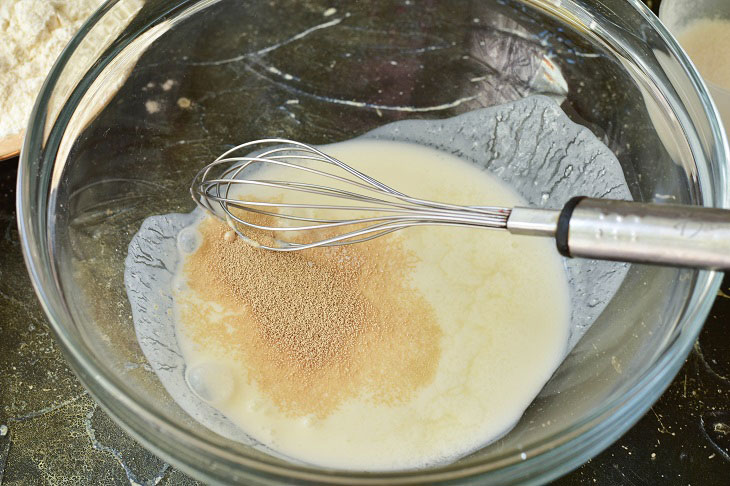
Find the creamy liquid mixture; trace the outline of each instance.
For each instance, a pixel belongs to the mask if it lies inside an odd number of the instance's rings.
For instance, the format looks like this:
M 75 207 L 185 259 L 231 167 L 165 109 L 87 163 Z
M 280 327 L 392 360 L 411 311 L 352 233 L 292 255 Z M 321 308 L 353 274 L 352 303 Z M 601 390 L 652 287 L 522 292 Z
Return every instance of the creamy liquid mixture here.
M 561 261 L 551 240 L 513 236 L 501 231 L 447 227 L 415 227 L 361 244 L 283 254 L 254 248 L 231 235 L 225 224 L 209 218 L 181 232 L 184 263 L 175 283 L 177 335 L 187 366 L 187 379 L 191 388 L 249 435 L 282 455 L 314 465 L 355 470 L 384 470 L 417 468 L 454 460 L 481 447 L 510 430 L 564 357 L 569 328 L 569 286 Z M 470 205 L 520 205 L 518 196 L 490 175 L 451 155 L 413 144 L 356 139 L 328 146 L 323 150 L 408 195 L 429 199 Z M 275 199 L 286 203 L 291 196 L 281 194 Z

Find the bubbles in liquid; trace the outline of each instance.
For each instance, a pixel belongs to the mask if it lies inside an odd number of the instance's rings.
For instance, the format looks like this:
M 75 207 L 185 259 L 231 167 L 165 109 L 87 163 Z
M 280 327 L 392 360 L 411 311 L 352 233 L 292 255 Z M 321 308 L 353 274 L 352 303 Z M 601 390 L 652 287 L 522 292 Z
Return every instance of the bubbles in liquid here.
M 189 254 L 192 253 L 199 247 L 201 239 L 199 233 L 193 228 L 188 227 L 180 231 L 177 240 L 177 244 L 179 251 L 185 254 Z
M 232 372 L 225 364 L 210 362 L 197 364 L 186 368 L 185 378 L 189 387 L 198 397 L 207 402 L 212 403 L 221 403 L 228 399 L 233 393 L 235 386 L 235 380 Z
M 187 284 L 185 280 L 182 276 L 178 276 L 172 280 L 172 287 L 175 292 L 182 292 L 186 290 L 187 288 Z
M 314 420 L 312 416 L 306 416 L 299 419 L 299 425 L 304 428 L 310 428 L 313 426 Z

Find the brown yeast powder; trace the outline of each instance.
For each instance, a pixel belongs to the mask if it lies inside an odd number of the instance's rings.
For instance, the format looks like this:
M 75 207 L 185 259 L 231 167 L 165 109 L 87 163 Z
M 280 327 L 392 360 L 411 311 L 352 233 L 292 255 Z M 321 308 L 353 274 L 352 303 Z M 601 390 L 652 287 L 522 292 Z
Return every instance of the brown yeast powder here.
M 188 285 L 199 298 L 223 306 L 232 318 L 220 321 L 201 314 L 201 310 L 189 310 L 181 317 L 186 330 L 194 341 L 213 346 L 245 365 L 250 379 L 283 410 L 292 417 L 311 413 L 324 418 L 343 401 L 355 396 L 366 396 L 378 403 L 399 403 L 433 380 L 440 354 L 440 330 L 430 305 L 408 282 L 409 271 L 415 263 L 415 257 L 404 249 L 397 236 L 379 238 L 366 243 L 285 253 L 259 249 L 226 235 L 230 228 L 211 218 L 201 223 L 202 244 L 189 259 L 184 270 Z

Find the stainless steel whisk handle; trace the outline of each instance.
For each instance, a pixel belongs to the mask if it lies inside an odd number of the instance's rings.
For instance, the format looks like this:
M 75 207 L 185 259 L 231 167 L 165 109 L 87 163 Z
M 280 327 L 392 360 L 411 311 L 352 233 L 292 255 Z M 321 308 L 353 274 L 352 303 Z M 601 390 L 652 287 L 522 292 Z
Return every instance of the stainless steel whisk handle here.
M 562 210 L 551 210 L 514 207 L 507 221 L 507 229 L 514 234 L 555 237 L 559 253 L 565 256 L 629 262 L 661 264 L 720 270 L 730 270 L 730 210 L 680 205 L 658 204 L 577 197 L 570 200 Z

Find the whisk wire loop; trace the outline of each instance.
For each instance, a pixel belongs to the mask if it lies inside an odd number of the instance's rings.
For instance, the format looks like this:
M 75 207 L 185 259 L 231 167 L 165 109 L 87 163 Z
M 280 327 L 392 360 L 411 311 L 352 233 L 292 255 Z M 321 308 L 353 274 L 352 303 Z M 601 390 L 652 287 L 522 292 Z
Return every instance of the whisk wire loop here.
M 291 251 L 322 246 L 342 245 L 367 241 L 405 228 L 424 225 L 457 226 L 472 226 L 501 229 L 505 228 L 510 212 L 509 208 L 483 206 L 462 206 L 420 199 L 408 196 L 328 155 L 316 148 L 299 142 L 278 138 L 271 138 L 241 144 L 228 150 L 198 172 L 191 183 L 190 192 L 196 204 L 227 223 L 246 241 L 253 242 L 243 228 L 273 232 L 278 235 L 288 232 L 298 232 L 308 237 L 294 242 L 276 240 L 274 245 L 252 242 L 263 248 L 280 251 Z M 262 189 L 316 196 L 315 202 L 282 202 L 253 196 Z M 266 169 L 271 167 L 286 169 L 275 174 L 286 173 L 290 178 L 283 180 L 268 178 Z M 253 214 L 268 217 L 268 219 L 254 218 Z M 328 181 L 343 187 L 324 185 Z M 318 182 L 307 182 L 313 176 Z

